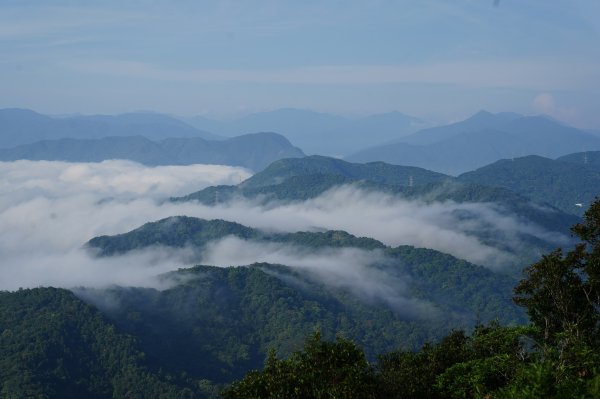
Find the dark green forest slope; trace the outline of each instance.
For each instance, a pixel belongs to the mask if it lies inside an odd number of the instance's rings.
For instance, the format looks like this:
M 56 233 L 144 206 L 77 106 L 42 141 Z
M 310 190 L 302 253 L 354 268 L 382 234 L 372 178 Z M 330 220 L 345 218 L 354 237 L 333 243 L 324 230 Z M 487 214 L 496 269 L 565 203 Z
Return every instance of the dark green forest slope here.
M 600 151 L 585 151 L 581 152 L 570 154 L 557 158 L 557 161 L 573 163 L 584 167 L 593 169 L 600 172 Z
M 520 158 L 502 160 L 468 173 L 458 176 L 461 181 L 506 188 L 539 202 L 545 202 L 565 212 L 581 216 L 583 213 L 600 193 L 600 170 L 595 170 L 584 165 L 536 156 L 529 156 Z
M 565 399 L 575 398 L 592 399 L 600 397 L 600 282 L 598 270 L 600 259 L 600 199 L 585 213 L 584 222 L 573 227 L 572 231 L 581 240 L 575 249 L 563 255 L 561 250 L 554 251 L 527 268 L 525 276 L 515 288 L 515 302 L 527 310 L 532 324 L 520 327 L 504 327 L 496 323 L 477 326 L 471 335 L 459 330 L 453 331 L 436 344 L 426 344 L 418 352 L 396 351 L 380 356 L 376 364 L 369 364 L 360 348 L 345 339 L 337 338 L 335 342 L 323 342 L 318 334 L 307 340 L 304 349 L 296 352 L 286 359 L 279 358 L 272 352 L 262 370 L 251 372 L 222 392 L 225 398 L 414 398 L 459 399 L 473 398 L 524 399 L 542 398 Z
M 156 373 L 150 372 L 145 365 L 145 354 L 140 351 L 135 338 L 119 332 L 111 322 L 95 308 L 84 303 L 67 290 L 48 288 L 39 288 L 0 293 L 0 396 L 4 398 L 141 398 L 179 398 L 192 397 L 190 390 L 176 386 Z
M 126 233 L 112 236 L 100 236 L 92 239 L 85 245 L 101 256 L 120 254 L 155 245 L 175 247 L 182 247 L 192 245 L 200 250 L 210 242 L 229 236 L 233 236 L 246 240 L 252 240 L 266 242 L 274 242 L 305 246 L 313 248 L 328 247 L 352 247 L 364 249 L 373 249 L 385 247 L 380 241 L 365 237 L 359 238 L 342 231 L 312 232 L 280 233 L 269 233 L 242 225 L 238 223 L 221 220 L 207 220 L 184 216 L 174 216 L 154 222 L 149 222 L 138 228 Z
M 267 347 L 286 347 L 285 352 L 298 345 L 306 334 L 319 327 L 328 338 L 340 333 L 362 343 L 370 357 L 394 347 L 416 348 L 424 342 L 454 327 L 473 326 L 477 320 L 492 320 L 498 318 L 509 323 L 523 321 L 522 315 L 510 301 L 510 289 L 515 280 L 437 251 L 404 246 L 390 249 L 374 239 L 356 237 L 341 231 L 284 233 L 267 233 L 223 220 L 208 221 L 186 217 L 175 217 L 147 224 L 129 233 L 93 238 L 88 244 L 99 256 L 115 255 L 157 244 L 180 247 L 191 245 L 201 249 L 212 240 L 232 235 L 242 239 L 264 244 L 275 243 L 290 245 L 313 253 L 321 248 L 360 248 L 373 256 L 372 264 L 366 265 L 368 275 L 378 277 L 374 280 L 392 283 L 373 287 L 375 294 L 353 289 L 351 285 L 340 288 L 327 282 L 327 269 L 317 273 L 302 269 L 262 264 L 247 268 L 224 269 L 204 267 L 181 271 L 167 277 L 181 283 L 163 292 L 147 289 L 116 289 L 114 295 L 119 296 L 120 310 L 126 302 L 136 312 L 143 312 L 140 323 L 153 319 L 152 313 L 160 311 L 167 317 L 157 324 L 168 326 L 167 318 L 183 313 L 188 314 L 184 318 L 196 320 L 189 327 L 207 324 L 207 320 L 225 320 L 218 330 L 222 337 L 230 333 L 229 343 L 238 340 L 252 350 L 254 364 L 265 355 Z M 263 341 L 282 329 L 287 331 L 289 342 L 281 338 Z M 227 301 L 222 305 L 209 292 L 219 292 Z M 262 298 L 259 307 L 253 308 L 254 301 L 245 297 Z M 275 317 L 271 322 L 255 323 L 266 316 Z M 268 307 L 276 303 L 284 307 L 275 312 Z M 170 339 L 167 335 L 154 340 L 166 344 Z M 230 329 L 240 323 L 244 324 L 241 330 Z M 359 286 L 368 283 L 356 279 L 355 284 Z M 234 279 L 242 286 L 231 286 Z M 220 379 L 233 372 L 231 368 Z M 148 330 L 140 327 L 131 331 Z M 187 307 L 190 302 L 195 306 Z
M 284 159 L 274 162 L 261 172 L 256 174 L 244 182 L 243 186 L 247 188 L 255 188 L 277 184 L 291 177 L 319 174 L 342 176 L 354 180 L 366 180 L 377 183 L 400 185 L 409 185 L 410 177 L 418 184 L 423 184 L 441 181 L 448 179 L 446 175 L 417 167 L 393 165 L 380 162 L 373 162 L 364 164 L 347 162 L 339 159 L 321 156 L 308 156 L 310 157 Z

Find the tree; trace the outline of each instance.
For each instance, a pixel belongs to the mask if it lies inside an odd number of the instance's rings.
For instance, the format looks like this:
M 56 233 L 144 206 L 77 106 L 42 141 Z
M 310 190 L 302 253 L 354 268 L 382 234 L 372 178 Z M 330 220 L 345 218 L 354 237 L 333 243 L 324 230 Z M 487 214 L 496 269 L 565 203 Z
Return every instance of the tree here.
M 599 339 L 600 309 L 600 200 L 597 199 L 586 212 L 583 223 L 575 225 L 571 230 L 583 241 L 564 256 L 560 249 L 546 255 L 539 261 L 526 269 L 526 278 L 515 287 L 515 302 L 527 309 L 530 319 L 540 332 L 539 337 L 544 344 L 568 346 L 578 344 L 597 347 Z
M 375 380 L 373 371 L 366 359 L 362 350 L 351 342 L 338 337 L 335 342 L 329 342 L 321 341 L 320 333 L 316 333 L 307 340 L 303 351 L 293 353 L 288 359 L 282 360 L 278 359 L 272 351 L 269 355 L 264 370 L 260 371 L 253 371 L 247 374 L 245 378 L 233 384 L 221 394 L 226 399 L 246 398 L 374 398 L 374 390 Z

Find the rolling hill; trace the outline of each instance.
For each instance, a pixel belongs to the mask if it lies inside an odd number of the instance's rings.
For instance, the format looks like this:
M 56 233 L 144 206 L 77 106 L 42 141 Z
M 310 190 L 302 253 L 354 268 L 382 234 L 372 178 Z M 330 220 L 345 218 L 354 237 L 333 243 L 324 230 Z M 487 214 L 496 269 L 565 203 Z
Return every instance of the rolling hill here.
M 86 244 L 97 256 L 116 256 L 158 245 L 174 247 L 192 246 L 200 251 L 213 241 L 233 236 L 243 240 L 267 245 L 275 243 L 302 248 L 311 253 L 334 249 L 359 249 L 372 256 L 365 270 L 368 281 L 360 279 L 355 282 L 338 285 L 327 278 L 327 273 L 338 273 L 324 266 L 321 270 L 299 267 L 274 266 L 262 263 L 249 268 L 222 268 L 196 267 L 191 279 L 185 277 L 189 270 L 184 269 L 162 278 L 175 278 L 176 284 L 172 290 L 184 293 L 195 289 L 191 286 L 213 284 L 212 275 L 222 276 L 230 287 L 241 287 L 241 276 L 254 275 L 253 289 L 266 281 L 296 292 L 279 297 L 276 288 L 267 289 L 269 299 L 261 297 L 262 310 L 256 311 L 238 305 L 218 313 L 223 315 L 232 310 L 231 316 L 247 313 L 253 329 L 271 328 L 265 323 L 256 321 L 265 312 L 285 323 L 295 323 L 296 318 L 305 319 L 298 325 L 306 325 L 307 317 L 325 328 L 327 336 L 334 336 L 341 315 L 335 316 L 337 322 L 321 320 L 311 312 L 274 312 L 267 304 L 287 306 L 297 301 L 288 299 L 300 295 L 317 302 L 330 312 L 340 305 L 354 316 L 348 316 L 346 333 L 354 334 L 363 329 L 380 328 L 420 328 L 414 323 L 416 318 L 427 327 L 414 336 L 415 343 L 436 332 L 427 330 L 433 325 L 448 325 L 474 322 L 478 308 L 484 319 L 499 317 L 517 320 L 522 316 L 510 301 L 510 287 L 515 280 L 437 251 L 406 246 L 390 248 L 373 239 L 356 237 L 341 231 L 282 233 L 269 233 L 221 220 L 208 221 L 189 217 L 173 217 L 150 223 L 130 232 L 114 236 L 95 237 Z M 396 340 L 394 334 L 383 340 L 362 332 L 370 357 L 389 346 L 410 347 L 414 342 Z M 431 321 L 429 314 L 409 311 L 413 300 L 424 301 L 443 311 Z M 204 312 L 213 312 L 212 307 L 227 306 L 230 301 L 237 301 L 238 295 L 220 293 L 223 303 L 206 304 Z M 385 287 L 365 296 L 364 291 L 354 289 L 352 284 L 368 286 L 382 283 Z M 375 323 L 361 326 L 360 320 L 370 312 Z M 278 348 L 293 346 L 291 342 L 285 340 L 272 342 Z M 398 295 L 406 298 L 400 308 L 395 301 L 386 299 Z M 142 301 L 151 313 L 154 306 L 151 301 Z M 302 335 L 295 332 L 292 340 L 300 340 Z M 153 296 L 162 295 L 153 290 L 145 290 Z M 272 331 L 289 331 L 290 325 Z M 357 271 L 348 267 L 349 277 Z M 377 275 L 386 276 L 383 280 L 378 280 Z M 195 294 L 207 295 L 210 290 Z M 225 325 L 236 325 L 232 320 Z M 302 331 L 311 332 L 303 327 Z
M 37 397 L 42 398 L 96 398 L 130 397 L 133 391 L 137 397 L 149 397 L 175 398 L 188 397 L 192 391 L 174 383 L 172 376 L 159 375 L 156 368 L 152 372 L 135 338 L 121 331 L 94 307 L 83 302 L 70 291 L 53 288 L 37 288 L 8 292 L 0 292 L 0 376 L 0 392 L 2 397 L 11 398 Z

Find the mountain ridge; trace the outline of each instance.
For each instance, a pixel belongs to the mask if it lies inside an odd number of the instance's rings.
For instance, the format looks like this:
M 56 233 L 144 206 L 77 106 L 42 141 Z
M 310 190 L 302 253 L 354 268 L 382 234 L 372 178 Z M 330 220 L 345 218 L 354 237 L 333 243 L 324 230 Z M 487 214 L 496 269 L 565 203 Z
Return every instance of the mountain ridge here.
M 6 149 L 0 148 L 0 161 L 12 161 L 21 159 L 80 162 L 98 162 L 110 159 L 125 159 L 151 166 L 164 165 L 213 164 L 239 166 L 258 171 L 280 158 L 303 157 L 304 153 L 292 144 L 284 137 L 275 133 L 255 133 L 222 140 L 214 141 L 205 140 L 199 137 L 171 138 L 155 141 L 139 136 L 106 137 L 95 139 L 82 139 L 66 138 L 54 140 L 47 140 Z
M 390 144 L 367 148 L 344 158 L 349 161 L 356 162 L 382 161 L 390 163 L 417 166 L 447 174 L 456 175 L 475 169 L 504 158 L 512 158 L 516 156 L 537 155 L 553 158 L 579 151 L 583 148 L 600 149 L 600 138 L 588 133 L 562 124 L 543 116 L 523 116 L 512 114 L 493 114 L 486 111 L 481 111 L 471 117 L 453 124 L 425 129 Z

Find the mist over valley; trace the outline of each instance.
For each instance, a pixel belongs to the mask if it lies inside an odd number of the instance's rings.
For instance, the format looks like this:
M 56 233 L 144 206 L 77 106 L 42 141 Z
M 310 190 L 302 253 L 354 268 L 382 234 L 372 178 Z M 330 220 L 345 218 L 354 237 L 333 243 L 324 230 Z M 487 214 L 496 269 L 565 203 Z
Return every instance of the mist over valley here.
M 363 2 L 223 1 L 82 2 L 0 1 L 0 398 L 137 398 L 236 399 L 259 398 L 590 399 L 600 397 L 600 68 L 600 2 L 589 0 L 562 2 L 488 0 Z

